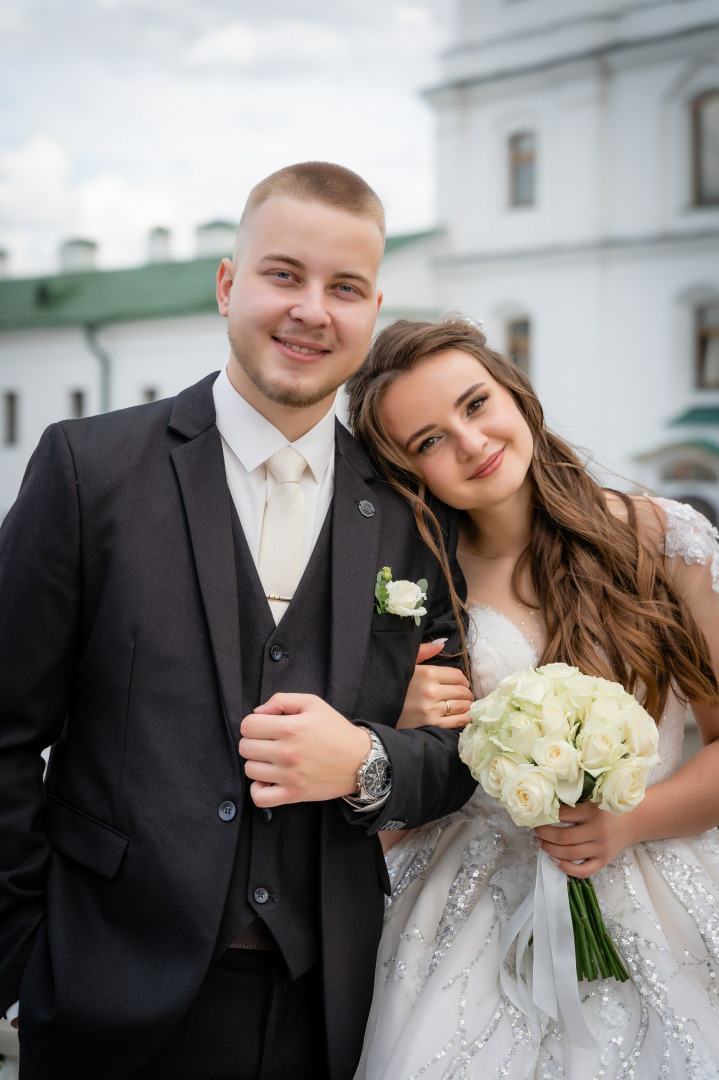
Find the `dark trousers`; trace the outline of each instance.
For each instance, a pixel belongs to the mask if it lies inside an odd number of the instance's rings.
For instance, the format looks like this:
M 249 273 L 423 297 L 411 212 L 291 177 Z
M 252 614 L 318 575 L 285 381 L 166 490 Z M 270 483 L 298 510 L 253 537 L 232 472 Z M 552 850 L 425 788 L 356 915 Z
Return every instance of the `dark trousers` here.
M 316 966 L 293 982 L 279 952 L 229 948 L 211 968 L 192 1007 L 175 1033 L 159 1054 L 134 1076 L 132 1080 L 304 1080 L 328 1080 L 324 1028 L 324 1014 L 320 968 Z

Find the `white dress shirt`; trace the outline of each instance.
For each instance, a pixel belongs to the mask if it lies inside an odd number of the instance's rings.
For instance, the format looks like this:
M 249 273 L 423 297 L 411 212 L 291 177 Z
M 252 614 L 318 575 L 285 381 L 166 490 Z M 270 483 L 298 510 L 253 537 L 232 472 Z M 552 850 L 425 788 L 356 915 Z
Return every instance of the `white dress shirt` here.
M 305 529 L 302 570 L 306 568 L 332 501 L 334 476 L 335 434 L 335 406 L 306 434 L 292 443 L 276 428 L 253 408 L 233 387 L 224 368 L 213 385 L 213 395 L 216 411 L 216 423 L 221 435 L 228 486 L 253 559 L 257 567 L 264 508 L 275 483 L 264 462 L 275 453 L 289 444 L 304 457 L 308 466 L 300 481 L 305 496 Z

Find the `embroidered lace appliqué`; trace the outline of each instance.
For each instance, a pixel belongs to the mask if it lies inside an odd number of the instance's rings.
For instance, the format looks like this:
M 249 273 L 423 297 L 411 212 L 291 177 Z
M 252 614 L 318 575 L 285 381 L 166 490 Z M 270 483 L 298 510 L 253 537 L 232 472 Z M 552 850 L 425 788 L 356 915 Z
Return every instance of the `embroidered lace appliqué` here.
M 664 511 L 666 523 L 665 535 L 660 544 L 660 551 L 668 557 L 681 556 L 687 565 L 711 563 L 712 590 L 719 593 L 719 532 L 706 518 L 689 505 L 664 499 L 655 499 Z

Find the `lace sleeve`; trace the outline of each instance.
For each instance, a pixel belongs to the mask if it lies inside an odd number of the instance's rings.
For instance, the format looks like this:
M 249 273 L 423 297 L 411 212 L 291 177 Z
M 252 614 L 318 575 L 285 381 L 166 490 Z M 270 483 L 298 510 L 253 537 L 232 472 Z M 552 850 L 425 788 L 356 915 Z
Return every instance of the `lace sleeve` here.
M 704 516 L 689 505 L 658 498 L 651 500 L 662 508 L 665 519 L 664 535 L 658 548 L 668 558 L 680 556 L 687 566 L 699 564 L 710 567 L 712 591 L 719 593 L 719 533 Z

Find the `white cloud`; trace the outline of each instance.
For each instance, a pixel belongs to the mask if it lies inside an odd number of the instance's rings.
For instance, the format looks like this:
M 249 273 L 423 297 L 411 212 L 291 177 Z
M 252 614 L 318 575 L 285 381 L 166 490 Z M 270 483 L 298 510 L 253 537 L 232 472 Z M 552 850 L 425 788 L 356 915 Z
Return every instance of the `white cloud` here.
M 264 74 L 270 78 L 285 78 L 291 76 L 295 65 L 299 62 L 337 63 L 347 56 L 347 43 L 343 36 L 319 23 L 281 20 L 262 27 L 251 26 L 246 23 L 236 23 L 208 30 L 199 37 L 185 54 L 184 61 L 191 68 L 215 68 L 220 65 L 233 67 L 262 64 L 271 64 Z
M 453 0 L 364 0 L 361 6 L 339 8 L 322 0 L 268 0 L 262 5 L 231 0 L 79 0 L 60 8 L 54 0 L 21 0 L 33 32 L 11 62 L 0 64 L 0 247 L 10 250 L 13 273 L 54 269 L 58 243 L 76 233 L 97 240 L 101 265 L 127 265 L 144 259 L 147 229 L 162 223 L 172 228 L 175 257 L 192 256 L 196 224 L 216 218 L 237 219 L 250 187 L 268 173 L 292 161 L 320 158 L 340 161 L 364 175 L 386 202 L 390 232 L 408 231 L 433 225 L 433 112 L 419 97 L 418 88 L 436 82 L 436 58 L 448 25 L 445 14 Z M 4 5 L 18 16 L 17 0 L 0 0 L 0 27 Z
M 69 213 L 71 209 L 68 182 L 70 171 L 70 159 L 65 149 L 53 139 L 43 136 L 36 136 L 23 145 L 0 154 L 0 226 L 12 223 L 15 227 L 30 224 L 41 224 L 55 221 Z

